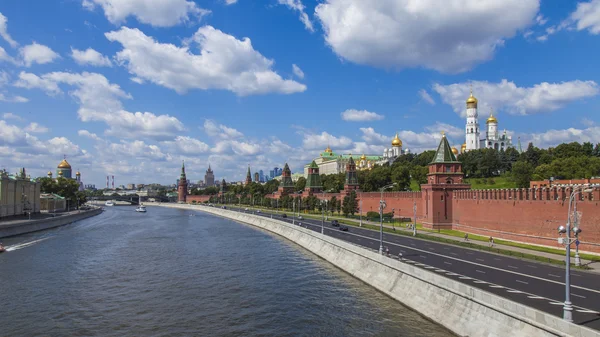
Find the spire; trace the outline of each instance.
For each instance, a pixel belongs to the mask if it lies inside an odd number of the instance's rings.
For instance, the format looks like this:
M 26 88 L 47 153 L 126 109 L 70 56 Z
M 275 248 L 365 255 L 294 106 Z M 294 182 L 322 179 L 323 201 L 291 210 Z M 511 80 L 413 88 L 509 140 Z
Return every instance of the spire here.
M 180 180 L 185 181 L 186 181 L 186 177 L 184 161 L 182 159 L 182 165 L 180 177 Z
M 518 138 L 518 152 L 521 153 L 523 152 L 521 144 L 520 135 Z
M 445 131 L 442 131 L 442 138 L 432 162 L 433 163 L 446 163 L 457 162 L 456 158 L 448 141 L 445 135 Z

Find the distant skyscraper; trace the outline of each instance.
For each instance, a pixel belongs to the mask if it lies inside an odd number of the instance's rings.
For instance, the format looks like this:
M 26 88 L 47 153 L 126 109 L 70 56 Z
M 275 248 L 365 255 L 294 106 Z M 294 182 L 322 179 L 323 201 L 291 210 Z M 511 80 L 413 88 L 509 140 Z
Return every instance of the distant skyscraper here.
M 264 182 L 265 180 L 265 179 L 264 175 L 263 170 L 259 170 L 259 180 L 260 182 Z
M 255 172 L 254 175 L 254 180 L 255 182 L 259 182 L 259 179 L 260 177 L 258 172 Z
M 215 181 L 214 174 L 211 168 L 210 163 L 205 175 L 205 183 L 207 187 L 210 187 L 215 186 Z
M 274 170 L 270 170 L 269 175 L 269 176 L 272 180 L 275 176 Z
M 281 175 L 282 173 L 282 169 L 278 168 L 279 167 L 274 167 L 273 172 L 274 170 L 274 176 L 276 177 Z

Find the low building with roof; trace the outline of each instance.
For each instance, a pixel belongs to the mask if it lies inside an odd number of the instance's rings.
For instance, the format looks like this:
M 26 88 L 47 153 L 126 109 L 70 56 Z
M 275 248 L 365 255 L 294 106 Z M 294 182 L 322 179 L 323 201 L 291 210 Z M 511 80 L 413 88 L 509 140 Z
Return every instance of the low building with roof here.
M 56 194 L 48 193 L 43 193 L 40 197 L 40 211 L 52 213 L 55 212 L 61 212 L 66 210 L 66 198 Z
M 6 170 L 0 171 L 0 217 L 23 215 L 27 213 L 36 213 L 40 212 L 40 197 L 41 183 L 37 180 L 32 178 L 26 174 L 25 168 L 22 168 L 19 173 L 13 174 L 9 174 Z

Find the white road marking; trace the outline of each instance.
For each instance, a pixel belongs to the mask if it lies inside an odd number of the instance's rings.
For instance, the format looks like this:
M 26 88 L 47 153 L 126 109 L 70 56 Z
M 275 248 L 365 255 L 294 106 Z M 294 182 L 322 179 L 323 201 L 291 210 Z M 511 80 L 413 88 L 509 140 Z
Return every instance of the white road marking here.
M 564 305 L 564 303 L 562 302 L 548 302 L 552 305 Z
M 533 299 L 545 299 L 544 297 L 536 296 L 528 296 L 528 298 Z
M 472 255 L 474 254 L 470 252 L 466 252 L 466 254 Z
M 425 266 L 426 269 L 435 269 L 435 267 L 429 266 Z
M 499 258 L 494 258 L 494 260 L 501 261 L 501 259 Z
M 518 269 L 518 267 L 510 265 L 508 265 L 509 268 Z
M 453 276 L 457 276 L 458 274 L 450 272 L 447 272 L 446 275 Z
M 479 284 L 484 284 L 488 282 L 477 280 L 473 282 Z
M 579 277 L 582 275 L 571 273 L 571 276 L 575 276 Z
M 445 272 L 445 270 L 440 269 L 436 269 L 433 271 L 438 272 Z
M 449 250 L 451 248 L 445 247 L 444 248 L 445 250 Z
M 433 248 L 428 248 L 429 250 L 434 251 L 436 250 Z
M 476 260 L 484 262 L 484 259 L 482 259 L 476 258 Z
M 426 258 L 426 256 L 422 255 L 419 256 L 422 258 Z
M 449 254 L 456 256 L 458 256 L 458 254 L 452 252 Z
M 600 314 L 600 313 L 592 310 L 576 310 L 576 311 L 581 313 L 585 313 Z
M 537 269 L 537 267 L 532 265 L 526 265 L 531 268 Z
M 460 276 L 462 277 L 459 277 L 459 279 L 473 279 L 470 277 L 464 276 Z
M 487 272 L 483 271 L 477 270 L 475 271 L 481 273 L 485 274 Z
M 575 296 L 581 298 L 587 298 L 584 296 L 573 293 L 570 294 L 573 296 Z
M 524 293 L 522 291 L 516 290 L 507 290 L 507 292 L 512 293 Z
M 525 284 L 529 284 L 529 283 L 524 281 L 518 280 L 514 280 L 517 282 Z
M 444 264 L 452 265 L 452 263 L 444 261 Z
M 490 285 L 491 288 L 504 288 L 504 286 L 496 285 Z
M 548 275 L 550 276 L 560 278 L 560 276 L 559 275 L 549 274 Z

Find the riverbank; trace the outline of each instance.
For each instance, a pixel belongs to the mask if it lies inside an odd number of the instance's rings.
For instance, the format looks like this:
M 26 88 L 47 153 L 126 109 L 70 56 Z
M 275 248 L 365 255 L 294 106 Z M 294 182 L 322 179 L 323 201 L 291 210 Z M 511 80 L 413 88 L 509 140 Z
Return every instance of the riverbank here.
M 100 214 L 102 211 L 101 207 L 89 210 L 81 210 L 56 214 L 56 216 L 28 220 L 28 219 L 0 221 L 0 238 L 14 236 L 39 231 L 58 227 Z
M 341 240 L 320 234 L 304 228 L 273 219 L 211 207 L 180 204 L 155 204 L 147 203 L 148 206 L 159 206 L 195 210 L 201 211 L 252 225 L 280 235 L 312 252 L 341 269 L 434 321 L 462 336 L 591 336 L 600 336 L 598 332 L 582 326 L 566 322 L 560 318 L 465 284 L 398 260 L 389 258 L 372 251 Z

